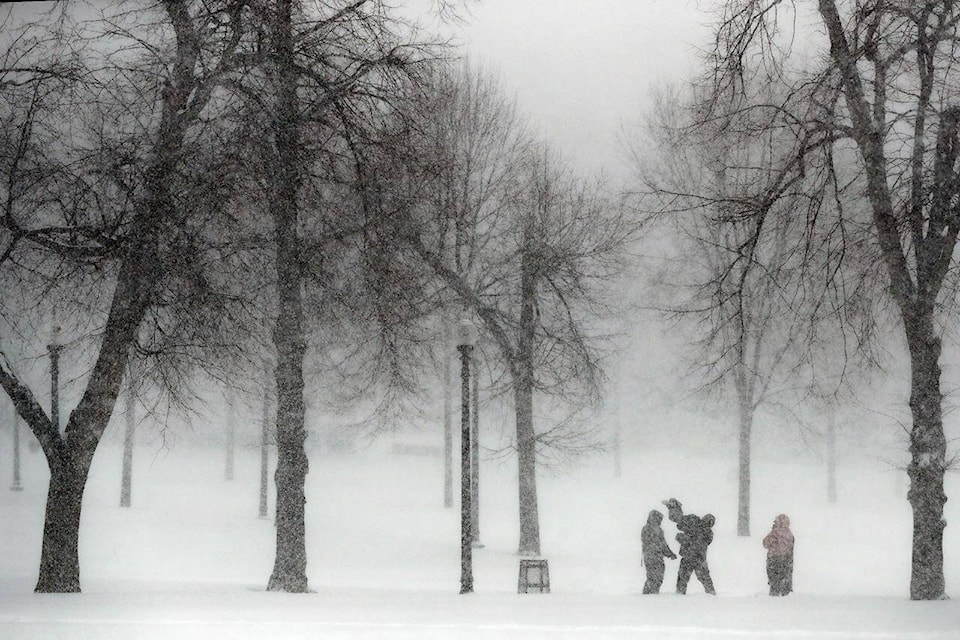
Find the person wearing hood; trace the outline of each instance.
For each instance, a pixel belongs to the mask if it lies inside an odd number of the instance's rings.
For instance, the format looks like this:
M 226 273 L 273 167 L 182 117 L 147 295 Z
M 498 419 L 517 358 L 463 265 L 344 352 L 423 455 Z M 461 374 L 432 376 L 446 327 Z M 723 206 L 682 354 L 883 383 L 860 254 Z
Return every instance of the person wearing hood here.
M 658 594 L 664 578 L 665 564 L 664 558 L 676 559 L 677 557 L 667 544 L 661 526 L 663 516 L 658 510 L 651 510 L 647 520 L 641 531 L 641 546 L 643 566 L 646 570 L 646 581 L 643 588 L 643 594 Z
M 677 579 L 677 594 L 685 594 L 689 578 L 695 574 L 707 594 L 716 595 L 707 560 L 707 549 L 713 540 L 713 528 L 716 518 L 711 514 L 707 514 L 701 518 L 693 514 L 683 514 L 682 505 L 675 497 L 662 502 L 667 507 L 669 519 L 676 523 L 678 530 L 677 539 L 679 543 L 680 564 Z
M 767 558 L 766 567 L 771 596 L 787 596 L 792 590 L 793 556 L 795 539 L 790 529 L 790 521 L 788 515 L 780 514 L 775 518 L 771 531 L 763 538 L 763 545 L 767 550 Z

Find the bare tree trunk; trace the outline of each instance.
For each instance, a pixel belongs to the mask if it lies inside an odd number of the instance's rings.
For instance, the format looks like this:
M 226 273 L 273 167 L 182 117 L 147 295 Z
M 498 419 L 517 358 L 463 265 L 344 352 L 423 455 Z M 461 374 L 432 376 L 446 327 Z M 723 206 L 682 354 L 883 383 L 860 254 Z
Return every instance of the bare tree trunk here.
M 66 593 L 81 592 L 78 547 L 82 497 L 87 474 L 64 455 L 65 459 L 51 464 L 51 473 L 45 512 L 45 519 L 39 576 L 35 591 L 39 593 Z
M 836 418 L 832 410 L 828 417 L 827 446 L 827 492 L 828 502 L 832 503 L 836 503 L 837 499 L 837 443 L 836 445 L 837 431 Z
M 534 234 L 532 219 L 524 222 L 521 256 L 521 271 L 520 294 L 521 308 L 518 347 L 518 360 L 515 364 L 515 403 L 517 439 L 520 530 L 519 555 L 540 555 L 538 501 L 536 479 L 536 436 L 533 418 L 534 365 L 536 321 L 535 299 L 536 295 L 536 268 L 533 254 Z
M 540 554 L 540 542 L 537 487 L 536 480 L 536 439 L 533 426 L 533 391 L 531 385 L 519 382 L 515 393 L 517 433 L 519 493 L 520 538 L 518 553 L 522 555 L 531 555 L 535 556 Z
M 748 537 L 750 533 L 751 465 L 751 444 L 753 413 L 753 407 L 746 386 L 746 381 L 741 380 L 742 376 L 738 376 L 737 385 L 739 425 L 739 459 L 738 482 L 738 511 L 737 530 L 738 536 Z
M 21 476 L 21 450 L 20 433 L 19 416 L 14 405 L 12 414 L 13 448 L 13 481 L 10 490 L 17 491 L 22 491 Z
M 613 451 L 614 465 L 614 477 L 618 479 L 622 477 L 622 447 L 621 424 L 618 414 L 614 419 Z
M 452 410 L 452 367 L 449 349 L 450 340 L 449 335 L 449 319 L 444 315 L 443 322 L 444 326 L 443 331 L 444 338 L 443 353 L 444 362 L 443 367 L 443 423 L 444 449 L 443 453 L 444 461 L 444 484 L 443 503 L 445 508 L 453 508 L 453 459 Z
M 120 503 L 120 507 L 130 507 L 132 495 L 132 468 L 135 425 L 135 396 L 132 381 L 128 381 L 125 410 L 124 414 L 125 420 L 125 428 L 123 444 Z
M 907 471 L 910 481 L 908 498 L 913 510 L 912 568 L 910 590 L 912 600 L 940 599 L 944 597 L 945 583 L 943 568 L 943 534 L 946 524 L 943 518 L 943 509 L 947 498 L 944 491 L 946 444 L 943 428 L 939 360 L 941 353 L 941 342 L 934 332 L 932 309 L 929 315 L 905 320 L 911 363 L 911 389 L 910 404 L 913 422 L 910 438 L 911 459 Z
M 275 565 L 267 587 L 271 591 L 307 592 L 305 529 L 305 486 L 308 464 L 305 448 L 305 411 L 303 395 L 303 362 L 306 350 L 302 299 L 298 220 L 299 166 L 299 109 L 292 29 L 292 0 L 277 0 L 275 7 L 273 33 L 278 85 L 276 115 L 273 125 L 276 149 L 269 179 L 272 184 L 270 207 L 275 226 L 279 309 L 274 335 L 277 352 L 277 432 L 278 461 L 275 476 L 277 491 L 276 552 Z
M 268 481 L 269 445 L 270 405 L 270 394 L 269 390 L 265 388 L 264 392 L 262 417 L 260 457 L 260 481 L 259 504 L 259 518 L 266 518 L 268 509 Z
M 225 480 L 230 481 L 234 480 L 235 443 L 236 421 L 236 411 L 234 394 L 231 391 L 227 396 L 227 422 L 225 452 Z

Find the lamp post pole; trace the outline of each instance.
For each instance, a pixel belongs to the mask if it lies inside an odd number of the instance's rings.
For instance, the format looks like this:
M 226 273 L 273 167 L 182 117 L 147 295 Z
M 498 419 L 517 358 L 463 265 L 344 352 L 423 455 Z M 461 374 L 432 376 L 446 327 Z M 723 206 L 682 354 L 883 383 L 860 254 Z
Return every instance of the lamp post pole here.
M 472 556 L 472 498 L 471 475 L 472 468 L 471 447 L 470 365 L 473 348 L 475 328 L 467 318 L 460 322 L 460 332 L 458 348 L 461 362 L 461 583 L 460 594 L 473 593 Z
M 13 438 L 13 483 L 10 490 L 17 491 L 22 491 L 21 478 L 21 472 L 20 465 L 21 465 L 20 450 L 19 415 L 14 405 L 12 416 Z

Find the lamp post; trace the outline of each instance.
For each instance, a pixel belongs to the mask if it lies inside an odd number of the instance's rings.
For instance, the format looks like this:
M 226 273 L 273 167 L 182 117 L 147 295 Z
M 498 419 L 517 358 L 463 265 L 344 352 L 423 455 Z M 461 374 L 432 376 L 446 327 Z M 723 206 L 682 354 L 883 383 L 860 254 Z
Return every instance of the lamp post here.
M 461 366 L 461 589 L 460 594 L 473 593 L 472 556 L 472 530 L 471 445 L 470 366 L 472 353 L 476 339 L 476 328 L 468 317 L 460 320 L 457 350 L 460 354 Z
M 14 405 L 12 415 L 13 437 L 13 483 L 10 490 L 17 491 L 22 491 L 22 484 L 21 486 L 20 452 L 19 415 Z
M 60 327 L 55 323 L 51 332 L 50 342 L 47 346 L 51 364 L 51 369 L 50 373 L 51 377 L 51 422 L 55 429 L 59 432 L 60 428 L 59 413 L 59 356 L 63 348 L 59 341 Z

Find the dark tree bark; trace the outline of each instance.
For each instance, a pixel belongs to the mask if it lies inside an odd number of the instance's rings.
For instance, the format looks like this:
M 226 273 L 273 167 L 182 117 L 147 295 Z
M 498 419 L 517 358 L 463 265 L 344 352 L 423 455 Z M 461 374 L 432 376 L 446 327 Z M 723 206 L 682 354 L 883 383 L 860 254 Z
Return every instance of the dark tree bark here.
M 276 257 L 279 310 L 274 332 L 274 342 L 277 352 L 277 432 L 278 461 L 275 476 L 277 491 L 275 565 L 266 588 L 273 591 L 304 592 L 308 590 L 305 530 L 305 482 L 309 466 L 305 448 L 303 360 L 306 352 L 300 250 L 298 195 L 301 181 L 299 155 L 299 107 L 292 23 L 292 0 L 278 0 L 273 18 L 273 52 L 276 62 L 277 98 L 275 119 L 272 124 L 275 148 L 274 161 L 268 181 L 271 185 L 270 213 L 275 225 Z
M 534 389 L 534 357 L 536 346 L 536 292 L 537 266 L 534 252 L 535 232 L 532 218 L 528 213 L 528 217 L 523 223 L 520 272 L 520 321 L 516 362 L 514 366 L 515 406 L 518 457 L 520 536 L 518 551 L 520 555 L 540 555 L 540 540 L 536 475 L 536 447 L 537 439 L 534 427 L 533 405 Z
M 746 537 L 750 535 L 751 468 L 752 438 L 752 432 L 754 412 L 752 384 L 748 381 L 746 373 L 741 366 L 735 379 L 736 383 L 739 429 L 738 434 L 738 506 L 737 535 Z
M 88 471 L 65 455 L 63 460 L 51 466 L 51 473 L 46 506 L 39 578 L 35 590 L 39 593 L 62 593 L 81 592 L 78 548 L 82 498 Z
M 943 429 L 939 358 L 941 354 L 940 340 L 935 336 L 932 319 L 920 318 L 906 324 L 911 362 L 911 385 L 910 406 L 913 420 L 909 448 L 911 459 L 907 471 L 910 482 L 908 498 L 913 510 L 913 531 L 911 589 L 911 599 L 937 599 L 943 597 L 945 586 L 943 567 L 943 534 L 946 524 L 943 518 L 943 509 L 947 499 L 944 488 L 946 441 Z

